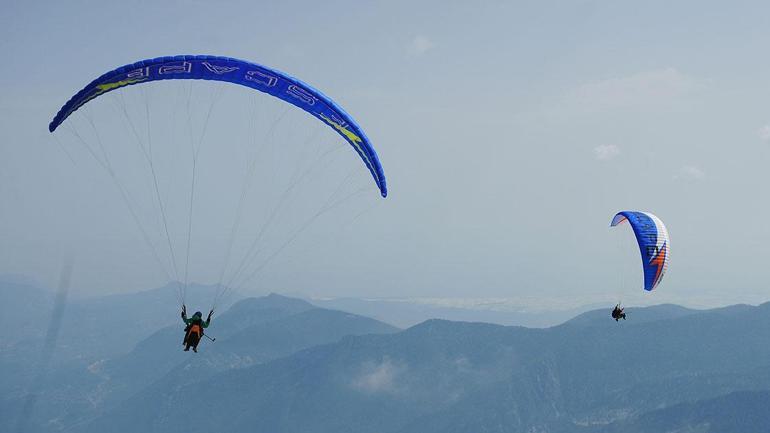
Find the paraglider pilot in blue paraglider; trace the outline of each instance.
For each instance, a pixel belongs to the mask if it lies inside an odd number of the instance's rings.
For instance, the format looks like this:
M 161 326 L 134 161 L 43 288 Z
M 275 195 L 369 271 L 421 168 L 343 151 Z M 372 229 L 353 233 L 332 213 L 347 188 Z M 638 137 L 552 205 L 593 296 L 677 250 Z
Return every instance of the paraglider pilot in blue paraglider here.
M 213 310 L 210 311 L 206 320 L 202 321 L 202 313 L 199 311 L 194 313 L 193 317 L 188 319 L 186 315 L 186 308 L 183 304 L 181 315 L 182 319 L 186 325 L 185 330 L 185 336 L 182 344 L 185 345 L 184 351 L 188 351 L 192 347 L 193 351 L 197 353 L 197 347 L 204 334 L 203 329 L 208 327 L 210 323 Z
M 626 321 L 626 315 L 623 308 L 619 305 L 621 304 L 616 304 L 611 314 L 612 318 L 616 320 L 616 322 L 620 320 L 621 318 Z

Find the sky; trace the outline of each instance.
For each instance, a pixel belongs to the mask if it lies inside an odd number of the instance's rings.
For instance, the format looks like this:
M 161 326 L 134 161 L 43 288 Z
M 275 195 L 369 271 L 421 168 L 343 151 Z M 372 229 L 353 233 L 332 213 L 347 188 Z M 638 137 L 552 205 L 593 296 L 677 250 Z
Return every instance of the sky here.
M 353 152 L 334 152 L 334 162 L 317 171 L 274 225 L 271 248 L 280 250 L 253 279 L 240 283 L 242 291 L 279 291 L 321 297 L 499 298 L 522 304 L 584 304 L 622 297 L 636 303 L 676 302 L 696 306 L 767 302 L 770 228 L 761 221 L 770 211 L 766 188 L 770 183 L 770 56 L 770 6 L 764 2 L 454 1 L 118 2 L 27 2 L 4 2 L 0 23 L 0 52 L 5 61 L 0 80 L 0 273 L 28 275 L 52 287 L 65 257 L 74 256 L 73 293 L 94 294 L 132 291 L 162 286 L 172 273 L 144 163 L 119 143 L 128 140 L 107 100 L 89 107 L 127 185 L 160 260 L 155 260 L 113 182 L 71 135 L 49 135 L 47 123 L 70 96 L 101 73 L 140 59 L 177 54 L 215 54 L 245 59 L 286 71 L 323 90 L 355 117 L 377 149 L 388 180 L 389 196 L 383 200 L 372 187 L 293 235 L 323 200 L 318 198 L 344 181 L 366 186 L 368 173 Z M 250 192 L 246 211 L 261 215 L 281 198 L 271 187 L 271 173 L 292 173 L 320 162 L 322 146 L 344 149 L 345 143 L 295 110 L 271 132 L 286 109 L 263 94 L 244 97 L 231 85 L 214 113 L 215 133 L 203 140 L 187 279 L 207 283 L 218 282 L 251 144 L 271 139 L 274 146 Z M 653 294 L 642 293 L 637 251 L 609 222 L 619 210 L 649 210 L 665 221 L 671 236 L 671 264 L 662 284 Z M 184 269 L 190 162 L 162 129 L 179 121 L 169 114 L 153 123 L 162 194 L 169 203 L 169 225 L 178 268 Z M 127 99 L 142 97 L 155 113 L 174 112 L 169 101 L 193 87 L 122 89 Z M 220 87 L 195 84 L 194 111 L 211 105 Z M 233 255 L 242 254 L 259 226 L 246 217 Z M 275 153 L 286 143 L 304 142 L 303 130 L 318 134 L 317 147 Z M 255 105 L 266 114 L 254 122 L 232 107 Z M 80 117 L 72 127 L 85 132 L 88 118 Z

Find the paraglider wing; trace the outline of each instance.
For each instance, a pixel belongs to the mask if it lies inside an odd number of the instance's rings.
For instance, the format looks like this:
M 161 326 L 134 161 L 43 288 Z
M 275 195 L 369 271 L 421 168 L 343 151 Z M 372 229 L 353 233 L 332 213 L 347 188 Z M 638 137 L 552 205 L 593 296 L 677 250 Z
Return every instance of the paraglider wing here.
M 173 79 L 193 79 L 223 81 L 245 86 L 271 95 L 294 105 L 311 114 L 332 128 L 354 148 L 369 169 L 383 197 L 387 195 L 386 180 L 377 155 L 369 140 L 355 121 L 340 107 L 328 97 L 311 86 L 282 72 L 263 66 L 237 59 L 217 56 L 204 56 L 182 55 L 144 60 L 118 68 L 104 74 L 90 83 L 71 98 L 60 110 L 49 125 L 49 131 L 53 132 L 65 119 L 79 108 L 91 100 L 110 91 L 127 86 L 153 81 Z
M 658 217 L 648 212 L 625 211 L 615 214 L 610 226 L 614 227 L 627 221 L 633 229 L 641 254 L 644 276 L 644 289 L 651 292 L 661 281 L 668 267 L 669 255 L 669 237 L 666 227 Z

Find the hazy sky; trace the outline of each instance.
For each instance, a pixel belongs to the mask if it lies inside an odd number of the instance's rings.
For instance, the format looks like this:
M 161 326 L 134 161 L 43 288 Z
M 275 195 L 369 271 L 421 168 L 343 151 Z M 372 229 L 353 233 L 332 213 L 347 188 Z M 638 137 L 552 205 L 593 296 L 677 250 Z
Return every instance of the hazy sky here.
M 140 59 L 171 54 L 219 54 L 250 60 L 293 73 L 330 95 L 360 122 L 381 156 L 391 195 L 383 201 L 373 189 L 355 206 L 341 208 L 303 232 L 266 267 L 257 288 L 319 296 L 502 297 L 527 300 L 560 299 L 580 304 L 617 297 L 619 277 L 636 278 L 636 250 L 618 260 L 618 241 L 607 226 L 616 210 L 651 210 L 667 224 L 672 241 L 670 271 L 651 300 L 707 305 L 769 300 L 770 227 L 761 221 L 770 211 L 770 108 L 770 6 L 765 2 L 628 2 L 610 1 L 454 2 L 444 1 L 210 2 L 3 2 L 0 18 L 0 92 L 0 273 L 26 273 L 49 285 L 56 279 L 64 255 L 75 255 L 74 291 L 107 293 L 160 286 L 166 281 L 109 177 L 65 133 L 58 143 L 47 131 L 47 123 L 70 96 L 102 72 Z M 221 160 L 206 167 L 195 212 L 225 215 L 220 223 L 201 215 L 192 238 L 190 279 L 206 282 L 216 281 L 225 242 L 241 184 Z M 221 105 L 219 123 L 234 122 L 232 133 L 205 142 L 201 159 L 215 161 L 229 151 L 221 142 L 248 142 L 248 132 Z M 169 196 L 188 194 L 189 163 L 166 166 L 160 189 Z M 372 181 L 351 150 L 332 166 L 351 171 L 358 184 Z M 181 264 L 187 221 L 181 211 L 171 225 Z M 229 191 L 230 204 L 205 202 L 218 191 Z M 293 170 L 291 158 L 278 158 L 277 172 Z M 345 145 L 332 134 L 319 140 L 331 147 Z M 261 107 L 280 117 L 281 104 L 265 103 Z M 258 201 L 268 188 L 256 187 L 249 202 Z M 151 233 L 160 250 L 164 239 L 154 225 Z M 153 196 L 141 197 L 141 187 L 134 194 L 152 209 Z M 131 163 L 115 155 L 129 179 Z M 626 282 L 628 292 L 641 295 L 641 289 Z M 136 160 L 136 172 L 146 168 Z

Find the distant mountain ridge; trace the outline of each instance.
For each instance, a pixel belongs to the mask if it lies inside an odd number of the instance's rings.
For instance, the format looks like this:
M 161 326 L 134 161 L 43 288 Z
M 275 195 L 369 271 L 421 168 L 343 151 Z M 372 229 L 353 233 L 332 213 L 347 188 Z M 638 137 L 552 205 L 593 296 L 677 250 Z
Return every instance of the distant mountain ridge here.
M 93 423 L 86 431 L 98 432 L 112 422 L 128 422 L 137 413 L 155 413 L 138 421 L 143 432 L 162 432 L 174 428 L 168 422 L 186 417 L 185 431 L 258 432 L 283 431 L 324 432 L 344 431 L 369 432 L 549 432 L 592 431 L 638 425 L 644 431 L 645 416 L 667 417 L 659 408 L 703 402 L 733 393 L 770 388 L 770 303 L 759 306 L 696 311 L 667 306 L 639 309 L 624 323 L 616 323 L 598 312 L 554 328 L 534 329 L 485 324 L 430 320 L 399 333 L 345 337 L 339 342 L 312 348 L 264 364 L 220 373 L 192 386 L 151 388 Z M 211 413 L 184 414 L 184 406 L 174 403 L 198 389 L 206 389 Z M 703 427 L 698 416 L 669 422 L 681 431 Z M 635 324 L 632 317 L 647 317 Z
M 286 432 L 427 433 L 496 432 L 581 433 L 696 432 L 711 433 L 764 431 L 770 380 L 770 302 L 759 306 L 738 305 L 709 310 L 694 310 L 674 305 L 627 309 L 628 320 L 616 323 L 609 316 L 609 308 L 586 312 L 549 329 L 432 319 L 402 331 L 369 317 L 316 307 L 312 303 L 275 294 L 242 300 L 216 313 L 209 334 L 218 341 L 204 341 L 198 354 L 181 352 L 182 326 L 178 311 L 166 311 L 175 303 L 173 285 L 136 294 L 110 296 L 95 300 L 74 299 L 68 307 L 65 335 L 53 366 L 39 392 L 30 429 L 39 433 L 71 432 Z M 0 344 L 0 432 L 14 425 L 27 387 L 34 375 L 39 346 L 37 322 L 48 323 L 47 290 L 2 283 L 0 294 L 7 294 L 21 321 L 4 324 L 13 335 L 18 324 L 27 322 L 29 338 Z M 204 296 L 206 287 L 191 288 L 191 294 Z M 135 320 L 140 327 L 124 326 Z M 73 322 L 81 314 L 89 317 Z
M 649 432 L 668 433 L 691 432 L 716 433 L 733 433 L 766 432 L 770 430 L 770 391 L 742 391 L 734 392 L 714 398 L 693 402 L 682 403 L 665 408 L 651 411 L 626 422 L 619 422 L 608 425 L 585 429 L 586 433 L 645 433 Z
M 329 298 L 327 299 L 310 299 L 312 303 L 319 306 L 351 312 L 370 317 L 404 328 L 415 325 L 429 319 L 436 318 L 455 321 L 480 321 L 510 326 L 523 326 L 544 328 L 560 324 L 566 319 L 587 311 L 594 309 L 596 305 L 591 306 L 565 307 L 534 311 L 521 311 L 504 309 L 484 308 L 480 305 L 472 303 L 462 303 L 445 305 L 427 302 L 420 299 L 389 299 Z
M 636 324 L 653 322 L 660 320 L 676 318 L 696 314 L 700 311 L 672 304 L 662 304 L 652 307 L 629 307 L 624 309 L 627 315 L 626 322 Z M 611 317 L 611 307 L 603 310 L 593 310 L 578 315 L 561 324 L 567 326 L 583 325 L 592 326 L 602 326 L 606 325 L 606 318 Z M 628 322 L 629 318 L 632 321 Z
M 47 431 L 51 426 L 43 428 L 53 420 L 62 428 L 76 426 L 114 406 L 120 406 L 124 400 L 144 388 L 166 383 L 187 384 L 202 380 L 218 372 L 265 362 L 313 346 L 336 341 L 346 335 L 397 332 L 397 328 L 371 319 L 343 312 L 318 308 L 302 300 L 272 294 L 259 298 L 246 298 L 214 317 L 210 330 L 217 338 L 216 343 L 204 339 L 200 353 L 183 352 L 181 344 L 183 326 L 178 311 L 173 315 L 175 324 L 159 330 L 140 342 L 128 353 L 94 363 L 59 367 L 56 371 L 56 379 L 46 386 L 37 401 L 41 418 L 32 424 L 36 431 Z M 5 391 L 0 412 L 14 414 L 20 409 L 18 404 L 23 394 L 23 384 L 30 382 L 27 377 L 16 385 L 0 383 L 0 390 Z M 115 311 L 108 301 L 117 300 L 123 304 L 123 295 L 99 300 L 100 307 L 106 311 Z M 139 294 L 139 298 L 148 299 L 169 294 L 166 290 L 154 290 Z M 142 300 L 132 299 L 129 303 L 134 308 Z M 12 422 L 10 415 L 5 422 Z M 4 424 L 0 420 L 0 432 Z

